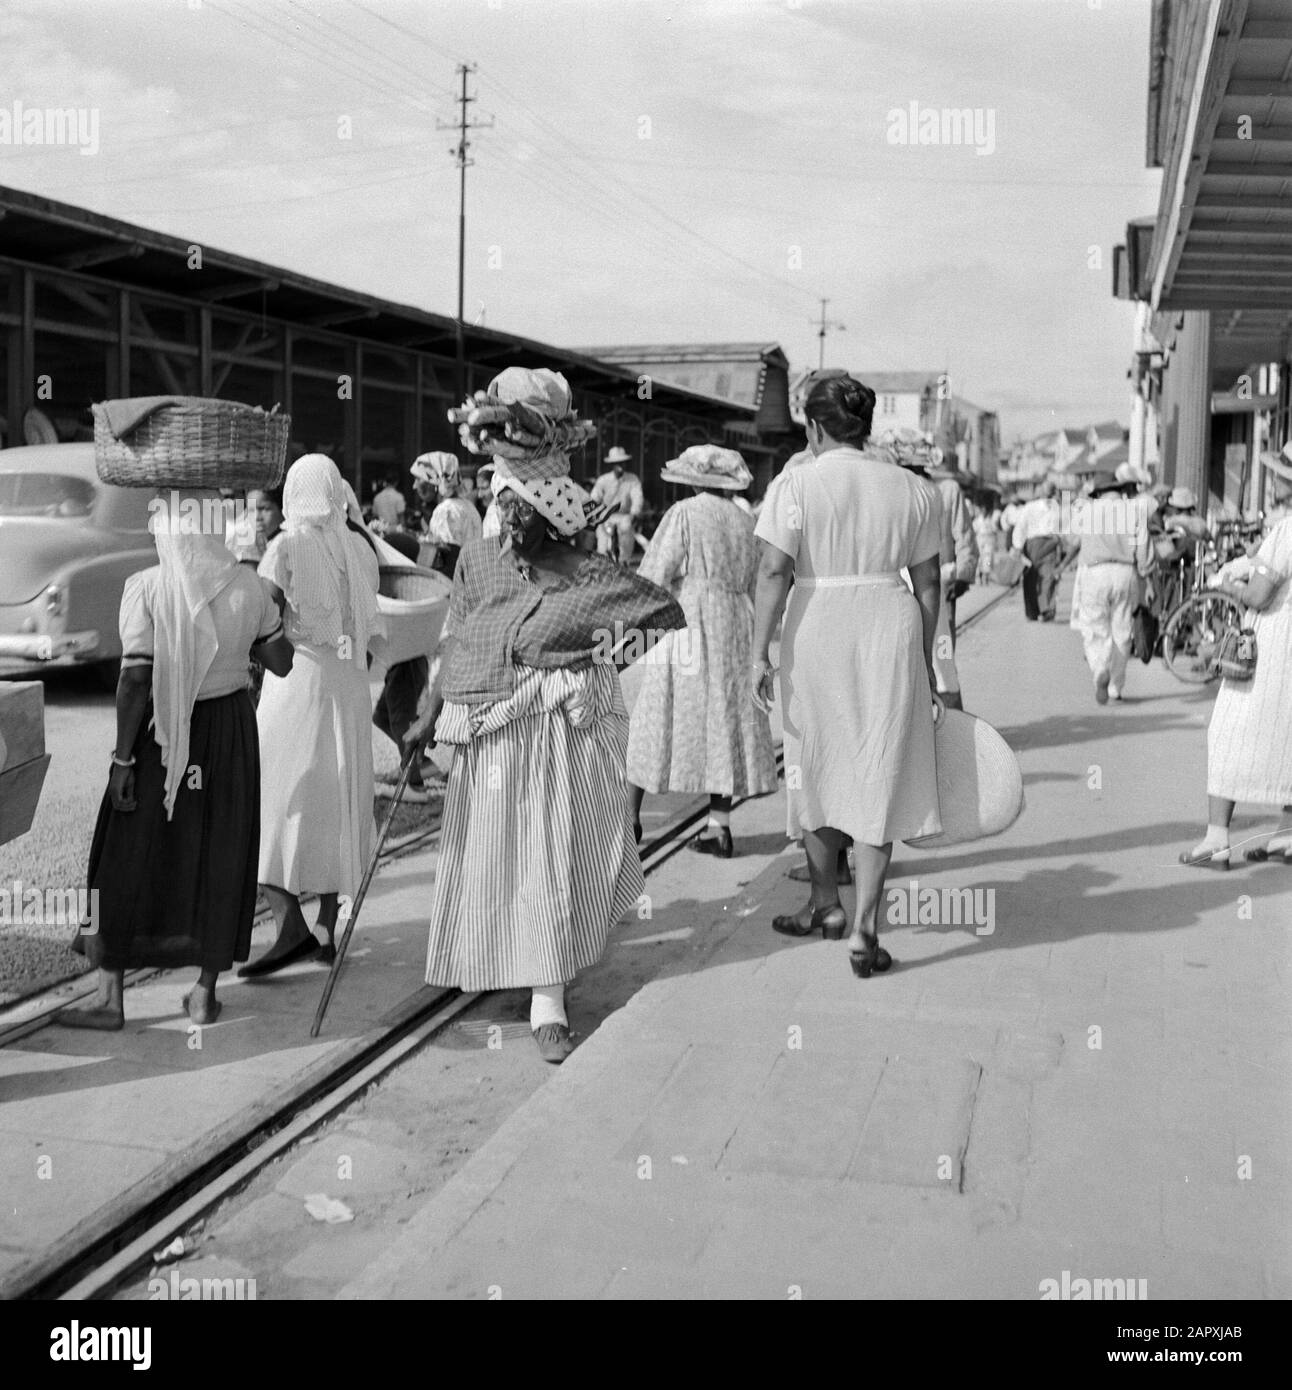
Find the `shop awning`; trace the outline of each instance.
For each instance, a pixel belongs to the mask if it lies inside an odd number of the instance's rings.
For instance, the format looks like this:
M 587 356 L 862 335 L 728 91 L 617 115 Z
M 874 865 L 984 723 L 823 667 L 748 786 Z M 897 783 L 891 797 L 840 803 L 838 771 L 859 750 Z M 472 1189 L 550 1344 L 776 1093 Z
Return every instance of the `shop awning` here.
M 1286 0 L 1204 0 L 1188 5 L 1156 0 L 1154 7 L 1154 54 L 1149 113 L 1149 162 L 1163 167 L 1163 185 L 1146 280 L 1154 310 L 1213 309 L 1214 352 L 1237 365 L 1282 355 L 1292 324 L 1292 9 Z

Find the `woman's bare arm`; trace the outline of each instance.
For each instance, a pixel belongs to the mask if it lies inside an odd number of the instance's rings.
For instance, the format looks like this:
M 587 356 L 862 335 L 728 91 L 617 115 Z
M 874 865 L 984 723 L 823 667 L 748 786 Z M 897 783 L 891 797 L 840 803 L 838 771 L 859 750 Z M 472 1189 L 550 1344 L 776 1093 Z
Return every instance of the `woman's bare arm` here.
M 936 688 L 933 663 L 935 637 L 941 601 L 940 557 L 936 555 L 908 567 L 915 596 L 920 606 L 922 629 L 922 643 L 926 667 L 929 673 L 931 688 Z
M 770 646 L 778 623 L 782 617 L 794 574 L 794 561 L 792 557 L 767 541 L 760 539 L 760 555 L 755 598 L 755 612 L 752 657 L 755 662 L 770 660 Z

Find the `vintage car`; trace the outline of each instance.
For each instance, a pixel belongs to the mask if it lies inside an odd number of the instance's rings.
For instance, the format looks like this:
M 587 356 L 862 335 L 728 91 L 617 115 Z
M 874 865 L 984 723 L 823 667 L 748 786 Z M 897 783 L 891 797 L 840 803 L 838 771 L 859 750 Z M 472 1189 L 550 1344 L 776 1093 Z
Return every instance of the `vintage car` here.
M 29 675 L 54 666 L 90 666 L 108 683 L 115 683 L 120 648 L 119 608 L 126 577 L 158 562 L 148 523 L 151 488 L 122 488 L 99 481 L 93 443 L 63 443 L 0 449 L 0 676 Z M 435 652 L 452 582 L 413 564 L 377 538 L 382 583 L 379 604 L 388 635 L 373 642 L 373 655 L 386 665 Z
M 53 666 L 91 666 L 112 681 L 120 655 L 119 610 L 125 579 L 132 573 L 156 563 L 156 550 L 148 526 L 149 489 L 111 486 L 98 480 L 93 443 L 62 443 L 0 449 L 0 675 L 30 675 Z

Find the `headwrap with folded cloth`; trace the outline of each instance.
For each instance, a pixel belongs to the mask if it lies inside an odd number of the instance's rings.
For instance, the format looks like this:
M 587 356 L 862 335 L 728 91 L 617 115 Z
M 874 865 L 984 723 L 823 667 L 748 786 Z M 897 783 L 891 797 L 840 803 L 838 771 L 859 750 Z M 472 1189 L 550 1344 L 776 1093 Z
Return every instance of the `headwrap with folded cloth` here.
M 560 536 L 568 538 L 583 530 L 587 524 L 590 497 L 584 489 L 568 476 L 523 480 L 505 473 L 503 467 L 507 461 L 500 460 L 491 486 L 494 497 L 499 497 L 505 491 L 511 491 L 525 500 L 539 513 Z
M 443 493 L 455 488 L 459 480 L 460 467 L 458 458 L 453 454 L 446 451 L 433 451 L 419 455 L 411 467 L 411 472 L 415 478 L 429 483 Z
M 165 770 L 164 808 L 169 821 L 187 767 L 192 710 L 199 689 L 218 652 L 218 637 L 209 604 L 239 573 L 239 562 L 228 548 L 223 535 L 206 534 L 192 528 L 185 502 L 197 501 L 201 514 L 209 514 L 209 501 L 219 499 L 219 493 L 211 489 L 169 489 L 150 508 L 149 527 L 155 538 L 160 570 L 152 611 L 154 638 L 152 685 L 155 736 Z

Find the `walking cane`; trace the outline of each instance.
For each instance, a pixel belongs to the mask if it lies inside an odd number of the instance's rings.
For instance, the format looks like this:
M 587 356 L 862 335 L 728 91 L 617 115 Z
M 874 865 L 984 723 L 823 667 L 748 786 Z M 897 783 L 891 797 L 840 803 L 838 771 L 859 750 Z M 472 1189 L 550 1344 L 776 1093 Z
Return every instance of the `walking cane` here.
M 310 1038 L 317 1038 L 340 971 L 352 932 L 376 868 L 396 811 L 402 798 L 413 762 L 420 754 L 419 748 L 404 760 L 391 800 L 390 807 L 371 854 L 356 897 L 350 909 L 322 997 L 310 1031 Z

